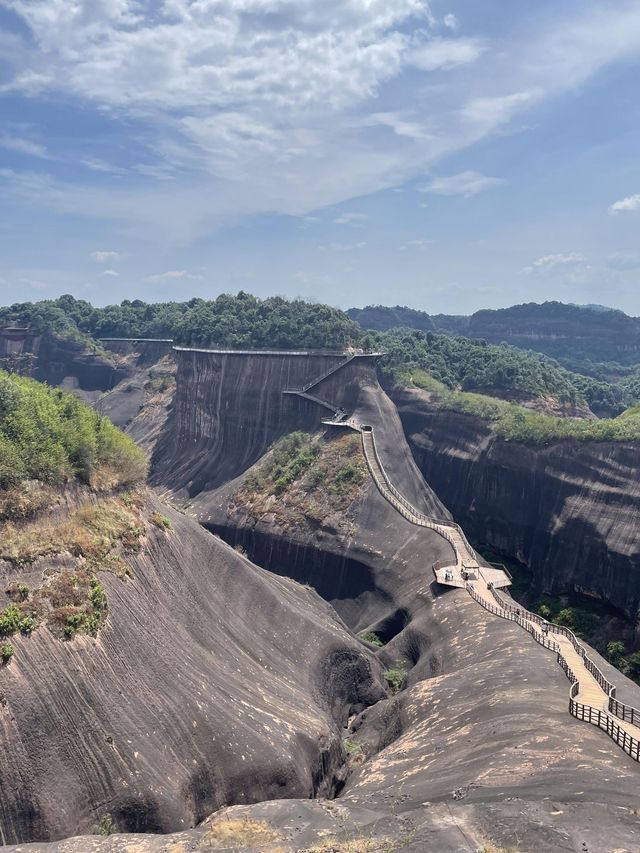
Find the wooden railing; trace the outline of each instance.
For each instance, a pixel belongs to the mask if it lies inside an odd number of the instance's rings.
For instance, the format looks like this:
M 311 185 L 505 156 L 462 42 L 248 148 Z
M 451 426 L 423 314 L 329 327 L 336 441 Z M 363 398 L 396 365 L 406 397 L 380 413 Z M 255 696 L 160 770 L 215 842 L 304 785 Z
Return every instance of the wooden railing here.
M 455 540 L 448 530 L 455 530 L 458 534 L 470 555 L 479 562 L 476 552 L 468 542 L 461 527 L 454 522 L 427 516 L 415 508 L 395 487 L 387 474 L 378 452 L 374 434 L 372 429 L 362 432 L 363 449 L 372 475 L 382 493 L 388 492 L 395 500 L 390 500 L 389 496 L 385 495 L 389 501 L 402 515 L 413 523 L 435 530 L 453 546 L 456 558 L 461 560 Z M 366 445 L 366 440 L 370 440 L 375 461 L 383 479 L 383 483 L 379 484 L 379 479 L 374 472 L 371 466 Z
M 530 625 L 523 625 L 539 644 L 556 651 L 558 661 L 571 683 L 569 702 L 569 712 L 578 719 L 596 726 L 604 731 L 634 760 L 640 762 L 640 740 L 634 737 L 618 724 L 617 719 L 636 725 L 640 723 L 640 711 L 615 700 L 616 687 L 604 675 L 591 659 L 570 629 L 548 622 L 538 615 L 509 604 L 497 590 L 491 588 L 492 595 L 497 605 L 485 601 L 469 583 L 467 588 L 473 598 L 490 612 L 521 624 L 525 621 L 540 624 L 546 623 L 548 632 L 567 637 L 571 642 L 576 652 L 580 656 L 587 671 L 592 675 L 608 698 L 608 711 L 578 702 L 580 682 L 561 652 L 559 646 L 537 631 Z
M 589 656 L 572 631 L 564 626 L 560 626 L 545 620 L 537 614 L 527 612 L 527 618 L 540 624 L 546 622 L 549 632 L 567 637 L 571 642 L 576 652 L 583 660 L 586 669 L 592 675 L 609 699 L 614 698 L 616 693 L 616 687 L 606 678 L 602 672 Z M 509 604 L 497 590 L 491 589 L 493 596 L 504 608 L 516 609 L 513 605 Z M 636 718 L 640 720 L 640 712 L 636 711 Z

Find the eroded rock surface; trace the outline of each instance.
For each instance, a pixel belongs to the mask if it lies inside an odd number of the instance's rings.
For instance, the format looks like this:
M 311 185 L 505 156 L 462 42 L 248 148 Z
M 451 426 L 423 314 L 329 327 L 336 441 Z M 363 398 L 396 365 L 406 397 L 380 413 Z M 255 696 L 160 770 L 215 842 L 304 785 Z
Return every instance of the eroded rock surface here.
M 640 502 L 637 447 L 633 444 L 564 441 L 539 449 L 494 438 L 488 425 L 474 416 L 438 410 L 421 390 L 395 392 L 394 396 L 410 444 L 421 471 L 473 540 L 485 543 L 527 565 L 533 573 L 533 582 L 537 591 L 555 594 L 573 590 L 604 599 L 635 620 L 640 606 L 640 543 L 637 525 Z
M 152 529 L 141 552 L 128 557 L 133 579 L 127 580 L 100 572 L 108 593 L 109 617 L 97 638 L 81 637 L 64 643 L 44 628 L 16 641 L 13 661 L 0 670 L 0 753 L 0 824 L 5 842 L 58 838 L 92 830 L 108 812 L 122 830 L 167 832 L 194 825 L 221 805 L 276 798 L 332 795 L 341 784 L 346 770 L 340 730 L 348 717 L 384 696 L 380 666 L 315 592 L 259 569 L 183 515 L 160 507 L 170 518 L 171 530 Z

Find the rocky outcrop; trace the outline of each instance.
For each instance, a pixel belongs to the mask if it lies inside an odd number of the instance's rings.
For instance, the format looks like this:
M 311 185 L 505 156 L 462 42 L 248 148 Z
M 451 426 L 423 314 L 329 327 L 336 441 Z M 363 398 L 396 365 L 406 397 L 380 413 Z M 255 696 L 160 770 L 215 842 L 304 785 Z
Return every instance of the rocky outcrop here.
M 283 387 L 311 380 L 318 365 L 283 357 L 189 353 L 179 357 L 176 403 L 161 433 L 154 456 L 154 480 L 186 503 L 186 510 L 273 573 L 261 569 L 194 526 L 191 519 L 171 512 L 172 531 L 157 534 L 135 562 L 132 585 L 109 585 L 111 612 L 108 628 L 96 643 L 101 678 L 78 656 L 66 663 L 63 694 L 51 680 L 51 657 L 29 672 L 14 670 L 13 689 L 38 695 L 25 709 L 21 724 L 47 728 L 44 702 L 54 695 L 53 710 L 66 747 L 76 713 L 88 743 L 67 745 L 89 795 L 72 786 L 70 801 L 87 803 L 113 749 L 127 787 L 101 806 L 132 830 L 141 814 L 144 828 L 166 830 L 184 821 L 184 829 L 168 838 L 115 836 L 109 839 L 79 838 L 47 849 L 75 851 L 182 851 L 220 847 L 217 827 L 226 820 L 227 848 L 258 849 L 230 831 L 267 831 L 270 845 L 286 852 L 352 849 L 470 851 L 514 846 L 523 851 L 567 849 L 635 849 L 638 765 L 601 732 L 567 714 L 569 684 L 554 657 L 518 627 L 485 611 L 463 590 L 438 588 L 432 581 L 432 561 L 451 558 L 451 546 L 435 531 L 414 525 L 398 514 L 369 480 L 362 483 L 340 524 L 310 525 L 301 502 L 299 515 L 255 513 L 236 499 L 273 440 L 296 429 L 320 430 L 324 410 L 310 401 L 282 396 Z M 344 406 L 358 422 L 373 425 L 380 457 L 393 482 L 422 512 L 448 518 L 448 511 L 420 475 L 395 408 L 366 362 L 354 360 L 313 389 L 318 396 Z M 232 792 L 266 800 L 217 813 L 196 830 L 187 828 Z M 613 677 L 623 701 L 640 707 L 640 690 L 594 656 L 607 677 Z M 407 688 L 392 697 L 380 690 L 380 669 L 407 671 Z M 360 755 L 343 787 L 336 726 L 342 723 L 352 756 Z M 335 802 L 280 799 L 296 790 L 340 795 Z M 378 649 L 357 643 L 350 632 L 374 631 L 385 645 Z M 46 814 L 61 813 L 66 794 L 60 792 Z M 330 604 L 286 577 L 314 586 Z M 63 750 L 43 760 L 57 770 Z M 18 749 L 15 731 L 1 749 Z M 120 726 L 105 725 L 102 705 Z M 70 812 L 79 832 L 88 826 Z M 92 756 L 86 769 L 76 755 Z M 12 774 L 22 758 L 12 757 Z
M 384 696 L 380 666 L 315 592 L 263 571 L 185 516 L 153 502 L 149 508 L 169 516 L 171 529 L 152 527 L 143 550 L 126 558 L 132 576 L 130 581 L 102 571 L 99 578 L 107 588 L 110 615 L 96 639 L 86 636 L 64 642 L 42 627 L 31 636 L 14 638 L 15 654 L 10 664 L 0 669 L 0 832 L 5 843 L 53 839 L 92 830 L 108 812 L 123 831 L 166 832 L 192 826 L 223 805 L 284 797 L 331 796 L 343 783 L 347 766 L 339 732 L 349 717 Z M 36 566 L 46 574 L 46 559 Z
M 489 424 L 471 415 L 439 410 L 422 391 L 408 390 L 393 392 L 407 437 L 422 473 L 475 542 L 484 543 L 530 568 L 535 591 L 557 594 L 573 590 L 606 600 L 635 621 L 640 605 L 640 541 L 637 524 L 640 501 L 637 446 L 630 444 L 562 441 L 540 449 L 494 438 Z
M 218 487 L 241 474 L 257 461 L 278 438 L 296 430 L 313 430 L 328 412 L 309 400 L 282 393 L 286 388 L 299 388 L 345 360 L 345 355 L 306 353 L 232 353 L 185 350 L 176 352 L 178 368 L 176 393 L 172 409 L 153 458 L 153 481 L 192 496 Z M 338 384 L 323 383 L 321 390 L 327 400 L 338 405 L 350 405 L 349 393 L 360 374 L 375 376 L 374 359 L 359 358 L 340 371 Z
M 88 402 L 92 402 L 99 397 L 101 393 L 112 388 L 125 377 L 126 372 L 102 354 L 90 351 L 83 343 L 61 338 L 48 333 L 40 334 L 25 330 L 20 334 L 6 330 L 0 330 L 0 359 L 29 353 L 35 357 L 31 374 L 34 378 L 54 386 L 59 386 L 76 393 Z

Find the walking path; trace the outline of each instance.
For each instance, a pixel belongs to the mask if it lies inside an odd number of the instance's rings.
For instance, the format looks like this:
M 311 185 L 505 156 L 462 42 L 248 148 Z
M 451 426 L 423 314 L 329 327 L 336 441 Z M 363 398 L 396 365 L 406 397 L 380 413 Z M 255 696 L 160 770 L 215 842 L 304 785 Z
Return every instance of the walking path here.
M 558 661 L 571 683 L 569 698 L 569 711 L 574 717 L 601 728 L 633 759 L 640 762 L 640 711 L 617 701 L 615 685 L 608 681 L 569 629 L 548 622 L 538 615 L 525 610 L 496 590 L 510 584 L 510 577 L 505 570 L 480 566 L 477 556 L 458 525 L 430 518 L 422 514 L 405 499 L 392 484 L 381 462 L 376 448 L 373 430 L 370 426 L 361 426 L 363 451 L 372 477 L 381 494 L 405 518 L 412 523 L 435 530 L 451 544 L 455 553 L 455 564 L 442 566 L 437 563 L 432 567 L 437 582 L 466 588 L 475 601 L 495 615 L 517 623 L 539 643 L 556 654 Z

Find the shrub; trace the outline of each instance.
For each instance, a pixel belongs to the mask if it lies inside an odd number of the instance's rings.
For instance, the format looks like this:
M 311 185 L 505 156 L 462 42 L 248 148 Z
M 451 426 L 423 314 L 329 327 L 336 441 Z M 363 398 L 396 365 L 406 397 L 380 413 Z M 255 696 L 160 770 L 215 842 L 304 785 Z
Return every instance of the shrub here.
M 361 640 L 371 645 L 378 647 L 382 647 L 384 644 L 382 640 L 378 636 L 376 633 L 369 631 L 370 632 L 365 632 L 359 635 Z
M 147 464 L 144 455 L 131 439 L 123 434 L 107 419 L 98 414 L 72 395 L 29 379 L 0 371 L 0 488 L 5 489 L 26 480 L 36 480 L 55 485 L 74 478 L 98 488 L 116 486 L 145 479 Z
M 18 607 L 14 605 L 10 605 L 0 612 L 0 636 L 10 636 L 18 631 L 22 615 Z
M 119 831 L 115 821 L 110 813 L 105 813 L 101 819 L 99 824 L 95 829 L 94 833 L 103 836 L 109 836 Z
M 347 738 L 343 740 L 343 744 L 346 752 L 349 757 L 354 758 L 363 756 L 363 750 L 361 745 L 356 741 L 352 739 Z
M 384 676 L 387 683 L 393 694 L 396 694 L 406 686 L 407 676 L 407 671 L 403 666 L 397 665 L 396 667 L 385 671 Z
M 606 652 L 609 660 L 615 667 L 620 667 L 625 655 L 626 651 L 624 643 L 618 640 L 614 640 L 607 644 Z
M 161 529 L 165 529 L 167 530 L 171 528 L 171 521 L 167 516 L 162 514 L 158 512 L 154 512 L 150 517 L 150 522 L 154 525 Z
M 14 653 L 14 646 L 10 643 L 4 643 L 0 645 L 0 662 L 4 665 L 8 663 Z
M 18 629 L 22 634 L 27 635 L 31 634 L 37 625 L 37 620 L 32 616 L 24 616 L 20 621 L 18 625 Z

